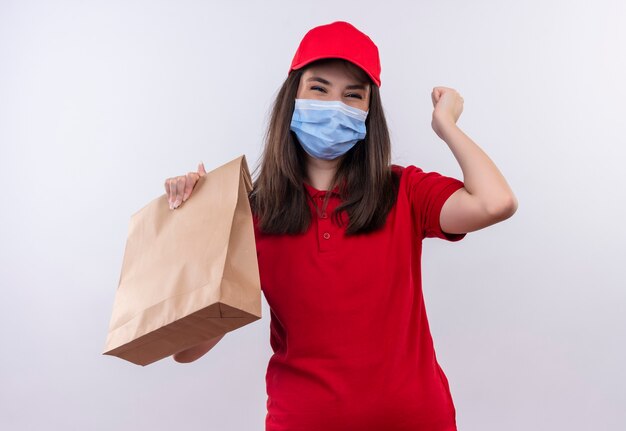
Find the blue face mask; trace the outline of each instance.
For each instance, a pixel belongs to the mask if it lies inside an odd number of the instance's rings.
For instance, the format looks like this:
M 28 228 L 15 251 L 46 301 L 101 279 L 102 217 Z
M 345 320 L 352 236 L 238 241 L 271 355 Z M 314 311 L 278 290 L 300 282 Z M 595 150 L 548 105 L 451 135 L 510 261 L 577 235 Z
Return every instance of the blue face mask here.
M 306 99 L 296 99 L 290 128 L 296 135 L 300 143 L 306 152 L 314 157 L 327 160 L 332 160 L 346 153 L 359 141 L 364 139 L 366 135 L 365 121 L 368 112 L 350 106 L 338 101 L 325 101 Z

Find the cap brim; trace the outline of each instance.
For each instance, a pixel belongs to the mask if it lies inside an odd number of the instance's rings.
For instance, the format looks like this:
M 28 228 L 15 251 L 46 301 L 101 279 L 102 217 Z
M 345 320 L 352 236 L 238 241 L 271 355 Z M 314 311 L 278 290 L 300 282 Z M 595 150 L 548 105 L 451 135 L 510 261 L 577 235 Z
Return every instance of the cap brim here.
M 347 56 L 338 54 L 336 55 L 326 55 L 314 57 L 311 58 L 292 66 L 289 71 L 299 69 L 315 61 L 325 59 L 337 58 L 346 60 L 356 65 L 368 75 L 375 85 L 380 86 L 380 81 L 373 76 L 365 67 Z

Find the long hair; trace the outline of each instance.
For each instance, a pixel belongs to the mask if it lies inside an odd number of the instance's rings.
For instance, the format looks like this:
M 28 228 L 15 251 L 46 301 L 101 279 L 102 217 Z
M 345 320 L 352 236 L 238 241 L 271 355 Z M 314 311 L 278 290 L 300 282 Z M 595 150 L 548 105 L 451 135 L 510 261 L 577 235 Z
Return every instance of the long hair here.
M 260 171 L 253 183 L 253 188 L 249 195 L 252 210 L 258 218 L 260 231 L 271 234 L 293 234 L 304 233 L 309 228 L 312 217 L 307 201 L 310 197 L 304 185 L 306 156 L 294 133 L 289 130 L 300 79 L 307 67 L 290 72 L 280 89 L 272 106 L 270 119 L 265 138 L 265 146 L 261 156 Z M 366 124 L 366 138 L 356 143 L 342 158 L 331 184 L 331 190 L 337 185 L 341 202 L 331 216 L 336 223 L 343 225 L 342 211 L 347 214 L 348 222 L 345 234 L 350 235 L 375 231 L 383 226 L 397 196 L 398 178 L 392 174 L 390 165 L 391 153 L 390 139 L 378 88 L 360 68 L 345 60 L 325 59 L 311 64 L 329 61 L 339 61 L 363 81 L 370 81 L 370 103 Z M 330 194 L 327 193 L 323 205 L 325 209 Z

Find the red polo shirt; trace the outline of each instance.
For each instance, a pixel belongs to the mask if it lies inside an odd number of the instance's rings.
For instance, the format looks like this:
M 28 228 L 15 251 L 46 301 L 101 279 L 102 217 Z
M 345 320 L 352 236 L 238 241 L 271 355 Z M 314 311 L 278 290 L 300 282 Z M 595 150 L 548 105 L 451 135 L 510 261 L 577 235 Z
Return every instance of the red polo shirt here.
M 326 212 L 318 216 L 311 202 L 312 224 L 306 233 L 297 235 L 272 235 L 260 233 L 254 216 L 257 250 L 262 289 L 271 310 L 270 341 L 273 352 L 266 372 L 267 398 L 266 431 L 456 431 L 455 411 L 446 376 L 437 362 L 423 300 L 420 263 L 423 237 L 437 237 L 451 241 L 461 240 L 466 234 L 445 234 L 439 224 L 440 210 L 447 198 L 463 185 L 462 181 L 433 172 L 426 173 L 414 166 L 401 167 L 393 164 L 392 169 L 401 174 L 398 198 L 382 229 L 377 232 L 350 237 L 343 236 L 345 229 L 336 225 L 329 215 L 340 202 L 336 187 L 332 192 L 317 190 L 305 182 L 306 189 L 319 205 L 327 192 L 332 194 Z

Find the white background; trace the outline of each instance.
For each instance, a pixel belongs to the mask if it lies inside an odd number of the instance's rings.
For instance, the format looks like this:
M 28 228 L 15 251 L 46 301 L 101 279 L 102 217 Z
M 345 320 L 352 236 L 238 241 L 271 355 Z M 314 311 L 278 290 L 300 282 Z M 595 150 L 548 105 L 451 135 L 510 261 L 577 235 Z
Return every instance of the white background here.
M 302 36 L 309 28 L 337 20 L 349 20 L 378 43 L 382 64 L 382 96 L 393 140 L 393 161 L 462 179 L 462 172 L 448 148 L 431 129 L 431 88 L 441 85 L 457 89 L 466 101 L 458 125 L 492 157 L 519 198 L 519 209 L 513 218 L 452 243 L 429 238 L 424 245 L 424 294 L 439 362 L 449 378 L 460 430 L 614 430 L 626 427 L 624 225 L 626 61 L 625 3 L 621 0 L 583 1 L 280 1 L 0 1 L 0 179 L 3 201 L 0 222 L 0 428 L 8 430 L 262 430 L 265 416 L 265 371 L 270 354 L 268 305 L 263 303 L 263 319 L 228 335 L 207 356 L 188 366 L 166 359 L 143 368 L 102 354 L 131 215 L 163 192 L 164 179 L 196 169 L 201 159 L 209 170 L 245 153 L 252 170 L 257 164 L 270 106 Z

